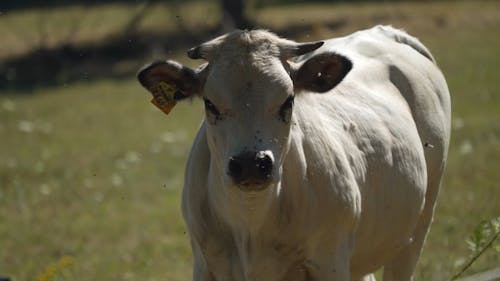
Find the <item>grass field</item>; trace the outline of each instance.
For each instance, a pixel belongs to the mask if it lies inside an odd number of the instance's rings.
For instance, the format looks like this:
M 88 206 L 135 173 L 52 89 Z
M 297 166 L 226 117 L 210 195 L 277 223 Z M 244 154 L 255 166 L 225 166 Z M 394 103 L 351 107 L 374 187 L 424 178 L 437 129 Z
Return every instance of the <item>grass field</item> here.
M 185 228 L 180 216 L 180 196 L 185 162 L 193 137 L 203 115 L 201 102 L 179 104 L 168 117 L 151 107 L 147 94 L 131 76 L 125 79 L 95 79 L 30 90 L 5 90 L 0 95 L 0 276 L 9 276 L 13 281 L 36 280 L 190 280 L 191 255 Z M 288 25 L 306 22 L 312 26 L 311 30 L 294 35 L 292 39 L 309 40 L 341 35 L 380 23 L 401 27 L 420 38 L 432 51 L 448 80 L 453 102 L 453 130 L 448 166 L 439 200 L 435 221 L 418 267 L 417 280 L 445 281 L 469 255 L 465 240 L 480 220 L 500 216 L 500 68 L 500 3 L 493 1 L 454 2 L 383 4 L 298 5 L 260 9 L 250 12 L 258 22 L 269 28 L 282 29 Z M 0 14 L 0 58 L 23 53 L 41 44 L 56 46 L 71 36 L 72 42 L 97 42 L 119 30 L 138 6 L 114 5 L 84 8 L 76 6 L 50 10 L 33 10 Z M 197 3 L 181 7 L 184 14 L 195 11 L 186 22 L 189 27 L 215 22 L 217 18 L 203 17 L 203 11 L 217 11 L 213 6 Z M 500 255 L 490 250 L 469 270 L 467 274 L 499 266 Z M 158 8 L 141 25 L 140 29 L 172 30 Z M 37 26 L 49 34 L 40 44 L 39 33 L 33 31 Z M 340 20 L 341 24 L 334 28 L 330 24 L 332 20 Z M 71 32 L 72 25 L 81 27 L 76 35 Z M 138 59 L 135 63 L 138 67 L 146 61 Z M 87 22 L 72 22 L 77 18 Z

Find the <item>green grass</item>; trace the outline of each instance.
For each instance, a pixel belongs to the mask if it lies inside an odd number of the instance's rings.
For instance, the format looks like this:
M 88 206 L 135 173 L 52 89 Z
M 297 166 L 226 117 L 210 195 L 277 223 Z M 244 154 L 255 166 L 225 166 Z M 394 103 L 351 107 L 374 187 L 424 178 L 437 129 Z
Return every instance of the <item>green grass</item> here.
M 0 95 L 0 273 L 16 281 L 33 280 L 50 265 L 65 256 L 74 257 L 74 263 L 54 275 L 56 280 L 190 280 L 191 254 L 180 212 L 180 196 L 185 161 L 194 135 L 202 117 L 202 107 L 199 101 L 180 103 L 168 117 L 148 104 L 148 95 L 131 76 L 124 80 L 100 80 L 36 89 L 29 93 L 5 92 Z M 259 22 L 279 28 L 289 22 L 301 20 L 299 15 L 314 23 L 311 33 L 297 34 L 296 39 L 316 39 L 323 36 L 336 36 L 378 23 L 391 23 L 397 27 L 403 27 L 420 38 L 432 51 L 448 80 L 452 96 L 454 124 L 448 166 L 432 229 L 417 270 L 417 280 L 446 280 L 468 254 L 465 240 L 480 220 L 500 215 L 500 111 L 499 46 L 500 4 L 493 2 L 470 2 L 379 4 L 280 7 L 253 11 Z M 88 19 L 95 18 L 102 30 L 93 37 L 90 31 L 82 31 L 75 42 L 102 39 L 99 34 L 110 34 L 117 31 L 137 6 L 111 5 L 101 7 L 103 14 L 95 15 L 96 9 L 86 10 Z M 71 21 L 71 13 L 83 13 L 78 6 L 65 9 L 17 12 L 0 17 L 0 29 L 8 22 L 14 35 L 19 23 L 36 24 L 36 19 L 48 14 L 59 15 L 62 22 Z M 500 264 L 500 255 L 490 249 L 466 274 L 495 267 Z M 44 20 L 51 31 L 64 30 L 54 35 L 54 44 L 64 39 L 68 27 L 57 22 L 57 17 L 53 20 Z M 333 32 L 325 24 L 329 16 L 346 19 L 346 24 Z M 9 46 L 22 46 L 13 36 L 1 41 Z M 143 24 L 149 28 L 162 28 L 153 19 L 146 19 Z M 22 36 L 35 39 L 37 33 L 26 32 Z M 113 20 L 104 18 L 105 10 L 113 16 Z M 203 17 L 193 16 L 193 23 Z
M 184 162 L 201 114 L 199 106 L 186 104 L 176 107 L 174 118 L 167 118 L 148 104 L 149 98 L 133 79 L 119 83 L 107 80 L 75 85 L 67 88 L 41 90 L 28 97 L 10 96 L 2 98 L 1 126 L 2 142 L 1 152 L 0 227 L 0 272 L 20 280 L 30 280 L 47 265 L 63 255 L 73 256 L 77 261 L 72 267 L 76 276 L 92 277 L 97 280 L 122 280 L 135 279 L 144 276 L 161 278 L 161 274 L 150 273 L 168 272 L 169 280 L 184 280 L 190 257 L 183 225 L 180 220 L 179 201 Z

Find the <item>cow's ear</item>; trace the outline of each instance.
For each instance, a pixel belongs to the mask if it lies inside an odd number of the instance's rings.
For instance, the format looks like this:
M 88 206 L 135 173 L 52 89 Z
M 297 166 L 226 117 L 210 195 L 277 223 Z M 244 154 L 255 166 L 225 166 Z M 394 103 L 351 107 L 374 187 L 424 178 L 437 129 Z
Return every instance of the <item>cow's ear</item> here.
M 301 65 L 292 67 L 292 77 L 294 84 L 294 88 L 297 90 L 304 90 L 322 93 L 326 92 L 333 88 L 342 81 L 352 68 L 352 63 L 348 58 L 335 53 L 330 52 L 326 53 L 322 53 L 311 57 Z
M 205 82 L 207 69 L 208 69 L 207 64 L 203 65 L 195 70 L 177 63 L 178 62 L 167 60 L 169 61 L 157 61 L 145 66 L 139 70 L 137 77 L 142 86 L 146 88 L 151 93 L 155 95 L 159 88 L 168 88 L 174 94 L 173 97 L 176 100 L 180 100 L 189 97 L 200 95 L 202 91 Z

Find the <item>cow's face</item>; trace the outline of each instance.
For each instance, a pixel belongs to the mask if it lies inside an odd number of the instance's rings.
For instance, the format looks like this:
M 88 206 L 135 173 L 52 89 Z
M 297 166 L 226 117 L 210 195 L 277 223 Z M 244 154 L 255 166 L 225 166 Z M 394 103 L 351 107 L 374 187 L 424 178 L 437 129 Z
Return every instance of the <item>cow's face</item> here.
M 207 139 L 216 175 L 228 187 L 234 186 L 246 191 L 261 190 L 280 181 L 282 163 L 289 146 L 290 129 L 293 123 L 293 112 L 295 95 L 302 90 L 317 92 L 326 92 L 339 83 L 350 69 L 351 65 L 347 59 L 332 53 L 325 53 L 314 56 L 301 65 L 295 65 L 287 61 L 288 58 L 304 54 L 319 48 L 324 43 L 320 42 L 301 44 L 286 40 L 264 31 L 238 31 L 215 39 L 190 50 L 188 53 L 191 58 L 203 58 L 210 62 L 196 70 L 192 70 L 172 61 L 154 63 L 140 70 L 139 79 L 142 85 L 153 92 L 159 82 L 173 84 L 178 91 L 177 98 L 195 95 L 203 99 L 205 106 Z
M 293 83 L 286 67 L 279 58 L 269 57 L 259 61 L 245 54 L 230 59 L 210 61 L 210 68 L 205 85 L 203 95 L 205 106 L 207 125 L 207 135 L 211 153 L 218 165 L 217 169 L 223 171 L 224 183 L 233 184 L 243 189 L 261 189 L 272 183 L 278 182 L 282 160 L 287 148 L 293 110 L 294 96 Z

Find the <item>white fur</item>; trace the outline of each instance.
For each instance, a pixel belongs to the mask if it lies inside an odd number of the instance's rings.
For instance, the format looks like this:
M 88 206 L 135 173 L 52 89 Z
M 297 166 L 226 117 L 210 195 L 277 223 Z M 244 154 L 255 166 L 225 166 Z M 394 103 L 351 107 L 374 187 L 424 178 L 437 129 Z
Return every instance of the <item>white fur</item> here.
M 271 108 L 285 97 L 284 93 L 290 89 L 289 78 L 284 75 L 278 60 L 260 60 L 250 69 L 242 56 L 217 53 L 218 59 L 211 60 L 205 95 L 216 101 L 230 116 L 214 125 L 204 121 L 194 142 L 186 169 L 182 209 L 190 234 L 194 257 L 194 281 L 324 281 L 375 280 L 371 273 L 385 266 L 384 281 L 410 281 L 431 221 L 448 148 L 450 120 L 450 102 L 446 82 L 431 56 L 418 40 L 392 28 L 380 26 L 341 38 L 329 40 L 318 50 L 297 60 L 298 64 L 319 53 L 333 51 L 350 59 L 354 66 L 343 81 L 328 93 L 297 93 L 291 126 L 283 129 L 272 119 Z M 225 170 L 227 158 L 244 144 L 253 144 L 273 155 L 279 170 L 271 184 L 263 191 L 245 192 L 228 183 Z M 240 85 L 247 81 L 255 82 L 252 94 L 236 96 Z M 250 142 L 255 135 L 266 138 L 263 144 Z M 245 103 L 251 105 L 252 112 L 244 112 Z M 231 79 L 239 69 L 240 79 Z M 430 143 L 434 148 L 425 148 L 424 143 Z M 282 89 L 281 94 L 272 94 L 278 89 Z M 230 43 L 223 50 L 230 51 Z

